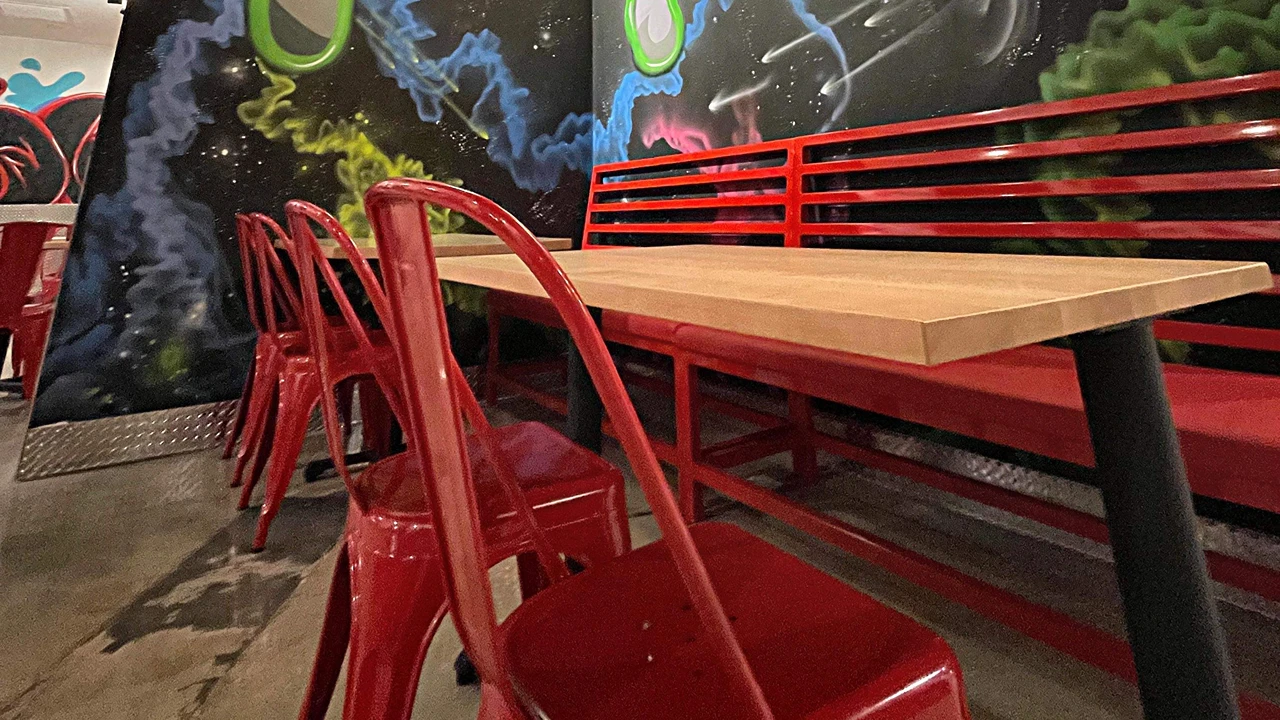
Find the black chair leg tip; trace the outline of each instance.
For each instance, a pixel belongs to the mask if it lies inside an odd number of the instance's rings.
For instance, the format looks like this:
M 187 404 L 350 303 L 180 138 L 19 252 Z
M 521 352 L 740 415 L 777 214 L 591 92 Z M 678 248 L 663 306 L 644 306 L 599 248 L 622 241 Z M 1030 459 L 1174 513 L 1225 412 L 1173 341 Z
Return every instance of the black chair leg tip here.
M 456 684 L 461 687 L 470 686 L 475 685 L 479 683 L 479 678 L 474 666 L 465 652 L 461 652 L 455 660 L 454 667 Z

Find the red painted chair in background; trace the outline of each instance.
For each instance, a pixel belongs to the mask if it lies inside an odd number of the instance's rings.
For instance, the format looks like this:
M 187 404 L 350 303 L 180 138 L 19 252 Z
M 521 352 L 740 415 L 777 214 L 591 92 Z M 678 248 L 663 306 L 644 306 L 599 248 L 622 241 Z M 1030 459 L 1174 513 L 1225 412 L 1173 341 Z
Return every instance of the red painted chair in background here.
M 235 451 L 237 442 L 243 437 L 231 485 L 238 488 L 244 479 L 244 472 L 250 461 L 254 462 L 249 484 L 257 483 L 270 451 L 259 453 L 262 442 L 270 442 L 271 434 L 268 427 L 271 406 L 275 401 L 273 382 L 279 379 L 275 364 L 286 346 L 305 350 L 306 344 L 300 329 L 300 303 L 295 280 L 289 276 L 272 242 L 273 236 L 287 247 L 291 240 L 271 217 L 259 214 L 237 215 L 238 241 L 249 317 L 257 334 L 255 351 L 233 424 L 226 437 L 223 458 L 230 458 Z
M 599 333 L 576 292 L 553 259 L 514 217 L 483 197 L 441 183 L 395 179 L 375 185 L 365 200 L 380 248 L 392 315 L 390 326 L 403 368 L 409 441 L 425 469 L 426 496 L 435 514 L 454 620 L 482 679 L 481 718 L 591 718 L 660 720 L 664 718 L 968 718 L 959 667 L 946 643 L 922 626 L 734 526 L 714 522 L 685 527 L 674 498 Z M 522 605 L 500 626 L 496 620 L 488 577 L 483 515 L 462 422 L 468 408 L 451 377 L 451 354 L 426 212 L 426 203 L 468 214 L 504 240 L 532 270 L 560 313 L 584 359 L 663 534 L 661 542 L 557 582 Z
M 57 299 L 60 291 L 67 250 L 46 248 L 41 253 L 37 268 L 38 286 L 28 298 L 23 308 L 19 326 L 13 335 L 12 360 L 15 376 L 22 379 L 23 397 L 29 399 L 34 397 L 37 390 L 40 371 L 50 332 Z
M 12 338 L 14 375 L 22 378 L 23 396 L 29 398 L 34 395 L 54 304 L 60 284 L 61 271 L 49 278 L 41 271 L 46 245 L 65 224 L 14 222 L 0 225 L 0 331 L 6 345 Z M 40 290 L 32 296 L 32 289 L 38 276 L 42 283 Z M 6 349 L 0 344 L 0 358 Z
M 425 652 L 447 608 L 433 519 L 423 494 L 423 473 L 416 453 L 401 453 L 374 466 L 353 479 L 342 456 L 343 430 L 335 388 L 360 368 L 373 366 L 389 407 L 403 418 L 401 375 L 396 358 L 387 356 L 387 335 L 369 331 L 357 318 L 313 232 L 312 223 L 320 226 L 343 247 L 380 318 L 390 317 L 386 297 L 375 274 L 334 218 L 312 204 L 294 201 L 288 207 L 308 331 L 319 373 L 326 432 L 334 460 L 350 491 L 350 505 L 344 545 L 335 572 L 313 674 L 300 718 L 324 718 L 348 644 L 350 656 L 344 718 L 405 719 L 410 715 Z M 462 405 L 473 433 L 467 440 L 484 519 L 483 562 L 485 567 L 516 556 L 526 598 L 541 589 L 548 579 L 568 575 L 561 553 L 591 568 L 630 550 L 623 479 L 615 468 L 542 424 L 524 423 L 498 428 L 491 428 L 452 357 L 446 369 L 452 393 Z M 339 306 L 346 325 L 338 330 L 328 323 L 320 304 L 316 269 Z M 347 350 L 335 337 L 344 329 L 354 340 L 356 351 Z
M 247 508 L 259 477 L 271 458 L 266 496 L 253 545 L 254 550 L 262 549 L 272 521 L 287 490 L 311 414 L 318 399 L 318 379 L 306 333 L 301 324 L 302 306 L 296 280 L 288 273 L 273 244 L 273 237 L 289 249 L 293 242 L 272 218 L 261 214 L 236 216 L 250 318 L 258 334 L 255 353 L 238 411 L 223 454 L 228 457 L 238 437 L 243 434 L 231 486 L 243 485 L 238 507 Z M 373 387 L 368 401 L 362 403 L 366 444 L 384 449 L 391 432 L 386 415 L 374 398 L 378 392 Z M 352 385 L 347 382 L 342 389 L 344 413 L 350 413 Z

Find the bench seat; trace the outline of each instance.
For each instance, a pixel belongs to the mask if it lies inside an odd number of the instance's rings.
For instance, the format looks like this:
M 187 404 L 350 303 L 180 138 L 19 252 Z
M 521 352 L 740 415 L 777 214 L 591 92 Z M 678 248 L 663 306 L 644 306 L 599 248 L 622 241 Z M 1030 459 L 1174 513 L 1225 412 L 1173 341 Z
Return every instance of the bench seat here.
M 974 438 L 1086 466 L 1094 462 L 1072 355 L 1067 349 L 1033 346 L 930 368 L 868 358 L 686 324 L 675 332 L 676 344 L 698 365 L 782 388 Z M 1166 364 L 1166 381 L 1194 493 L 1280 513 L 1280 377 Z

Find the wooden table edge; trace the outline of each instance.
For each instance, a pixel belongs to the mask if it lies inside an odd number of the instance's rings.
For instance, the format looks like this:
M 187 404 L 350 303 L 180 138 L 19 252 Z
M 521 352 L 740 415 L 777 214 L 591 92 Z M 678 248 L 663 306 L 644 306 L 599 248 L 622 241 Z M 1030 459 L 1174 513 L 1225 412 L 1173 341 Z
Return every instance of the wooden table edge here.
M 1036 338 L 1023 342 L 1022 337 L 980 354 L 949 353 L 938 347 L 952 340 L 956 332 L 963 334 L 963 327 L 968 321 L 995 313 L 1013 313 L 1017 315 L 1033 315 L 1037 309 L 1051 307 L 1060 300 L 1035 302 L 1016 307 L 984 311 L 922 322 L 926 366 L 934 366 L 1051 340 L 1189 309 L 1203 305 L 1267 290 L 1274 286 L 1269 266 L 1265 263 L 1242 263 L 1234 266 L 1177 278 L 1135 283 L 1131 285 L 1081 294 L 1072 298 L 1078 303 L 1086 302 L 1104 305 L 1098 311 L 1100 322 L 1064 322 L 1062 328 L 1067 332 L 1034 333 L 1024 336 Z M 1149 289 L 1154 292 L 1175 285 L 1185 293 L 1189 285 L 1217 279 L 1225 275 L 1238 276 L 1236 286 L 1229 288 L 1214 284 L 1198 294 L 1170 304 L 1142 318 L 1132 317 L 1132 313 L 1108 314 L 1106 305 L 1108 298 L 1131 295 L 1135 290 Z

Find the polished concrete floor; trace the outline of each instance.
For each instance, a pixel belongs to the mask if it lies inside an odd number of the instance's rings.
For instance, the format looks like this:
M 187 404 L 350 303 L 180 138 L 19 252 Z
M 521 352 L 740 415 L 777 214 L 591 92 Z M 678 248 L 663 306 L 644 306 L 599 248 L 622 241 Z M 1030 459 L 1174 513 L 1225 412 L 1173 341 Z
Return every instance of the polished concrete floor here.
M 311 662 L 345 512 L 345 496 L 336 478 L 305 486 L 298 477 L 263 554 L 248 554 L 255 514 L 234 511 L 236 492 L 225 487 L 231 466 L 211 451 L 19 484 L 6 481 L 0 502 L 0 719 L 295 718 Z M 1117 633 L 1121 630 L 1106 549 L 994 514 L 956 498 L 832 458 L 823 458 L 823 481 L 800 499 L 867 529 Z M 952 644 L 964 666 L 974 717 L 980 719 L 1136 719 L 1139 708 L 1131 686 L 749 510 L 720 501 L 717 516 L 740 525 L 938 630 Z M 1235 596 L 1222 605 L 1242 685 L 1280 702 L 1280 607 Z M 461 645 L 448 627 L 431 648 L 422 678 L 415 717 L 449 720 L 476 716 L 476 691 L 453 686 L 451 665 Z M 629 502 L 636 543 L 651 542 L 657 535 L 642 498 L 633 488 Z M 510 608 L 518 598 L 514 568 L 508 563 L 494 570 L 500 607 Z M 777 457 L 744 469 L 762 483 L 774 483 L 787 476 L 787 460 Z M 527 403 L 508 399 L 494 414 L 497 422 L 526 418 L 549 419 Z M 0 427 L 0 447 L 13 448 L 17 429 Z M 317 437 L 308 445 L 307 458 L 324 454 Z M 340 717 L 341 689 L 329 717 Z

